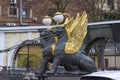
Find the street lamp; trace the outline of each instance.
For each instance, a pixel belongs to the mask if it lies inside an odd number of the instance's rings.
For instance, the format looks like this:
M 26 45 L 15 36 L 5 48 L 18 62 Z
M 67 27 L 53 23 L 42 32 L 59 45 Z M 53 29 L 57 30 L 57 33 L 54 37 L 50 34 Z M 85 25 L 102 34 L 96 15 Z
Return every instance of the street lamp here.
M 54 16 L 55 17 L 45 16 L 42 21 L 43 24 L 48 26 L 51 25 L 53 19 L 56 23 L 57 21 L 57 26 L 60 22 L 61 24 L 64 20 L 66 15 L 69 19 L 70 18 L 72 17 L 70 15 L 66 13 L 56 12 Z
M 43 24 L 48 26 L 51 25 L 52 21 L 52 18 L 49 16 L 45 16 L 42 21 Z
M 58 13 L 55 13 L 54 19 L 57 23 L 58 26 L 58 22 L 59 23 L 63 22 L 64 18 L 64 15 L 60 12 L 56 12 Z

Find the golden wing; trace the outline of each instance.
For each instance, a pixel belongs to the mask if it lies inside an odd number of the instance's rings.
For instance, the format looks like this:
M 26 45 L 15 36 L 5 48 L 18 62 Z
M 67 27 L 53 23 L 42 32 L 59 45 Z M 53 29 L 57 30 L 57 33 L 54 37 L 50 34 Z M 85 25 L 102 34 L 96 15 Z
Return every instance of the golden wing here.
M 81 17 L 79 16 L 81 15 L 77 14 L 75 21 L 72 17 L 71 20 L 69 20 L 68 24 L 67 22 L 65 26 L 68 36 L 69 39 L 71 33 L 77 24 L 76 21 L 79 21 L 77 20 Z
M 63 26 L 68 27 L 73 23 L 74 19 L 72 18 L 68 19 L 66 19 L 64 24 L 60 25 Z M 54 51 L 56 47 L 56 42 L 57 44 L 58 39 L 59 38 L 55 37 L 55 41 L 57 41 L 53 44 L 52 45 L 52 55 L 56 54 L 55 53 Z M 53 29 L 54 29 L 54 28 L 53 27 Z
M 69 54 L 73 54 L 77 52 L 81 47 L 87 32 L 87 25 L 88 21 L 86 12 L 83 12 L 82 16 L 80 18 L 79 14 L 77 18 L 71 26 L 72 27 L 69 39 L 66 43 L 65 50 L 65 52 Z

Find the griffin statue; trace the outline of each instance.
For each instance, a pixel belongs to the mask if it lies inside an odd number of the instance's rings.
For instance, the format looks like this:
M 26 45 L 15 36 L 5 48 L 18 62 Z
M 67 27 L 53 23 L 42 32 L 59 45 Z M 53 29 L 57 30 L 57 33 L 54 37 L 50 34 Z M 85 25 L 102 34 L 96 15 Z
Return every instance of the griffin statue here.
M 71 17 L 70 19 L 66 19 L 65 23 L 60 26 L 52 28 L 53 29 L 48 29 L 41 32 L 41 37 L 47 36 L 49 37 L 46 37 L 41 40 L 41 44 L 43 47 L 43 53 L 42 51 L 43 59 L 40 68 L 38 72 L 39 75 L 41 75 L 45 73 L 50 74 L 54 74 L 56 73 L 59 66 L 63 66 L 67 72 L 70 72 L 79 71 L 80 74 L 85 74 L 97 71 L 94 61 L 89 57 L 86 55 L 85 55 L 84 51 L 80 51 L 81 48 L 84 41 L 85 35 L 86 37 L 87 29 L 87 25 L 88 21 L 86 12 L 82 12 L 84 13 L 80 16 L 78 13 L 75 19 Z M 49 70 L 48 62 L 51 62 L 52 64 L 52 66 L 48 72 L 48 68 Z M 48 36 L 49 35 L 51 36 Z

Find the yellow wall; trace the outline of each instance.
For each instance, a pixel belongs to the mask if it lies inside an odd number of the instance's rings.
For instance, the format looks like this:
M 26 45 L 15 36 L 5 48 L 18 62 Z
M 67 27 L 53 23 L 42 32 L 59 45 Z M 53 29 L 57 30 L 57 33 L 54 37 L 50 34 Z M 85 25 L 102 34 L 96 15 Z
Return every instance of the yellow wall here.
M 115 56 L 105 56 L 104 59 L 108 59 L 108 67 L 115 67 Z M 116 67 L 120 67 L 120 56 L 116 56 Z
M 9 32 L 5 34 L 5 47 L 7 48 L 18 44 L 23 41 L 28 39 L 28 32 Z M 33 39 L 39 37 L 39 32 L 32 32 L 31 38 Z

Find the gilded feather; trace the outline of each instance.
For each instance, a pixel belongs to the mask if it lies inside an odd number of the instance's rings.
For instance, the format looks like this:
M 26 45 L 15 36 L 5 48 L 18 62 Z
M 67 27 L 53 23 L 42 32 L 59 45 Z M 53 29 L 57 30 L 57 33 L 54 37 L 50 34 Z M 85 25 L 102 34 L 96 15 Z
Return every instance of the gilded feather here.
M 82 46 L 83 42 L 87 32 L 87 25 L 88 21 L 86 12 L 83 12 L 82 16 L 81 17 L 78 13 L 76 18 L 70 27 L 70 24 L 68 28 L 66 25 L 67 34 L 68 32 L 69 38 L 67 42 L 66 41 L 65 52 L 69 54 L 73 54 L 77 52 L 78 50 L 79 52 L 79 50 Z

